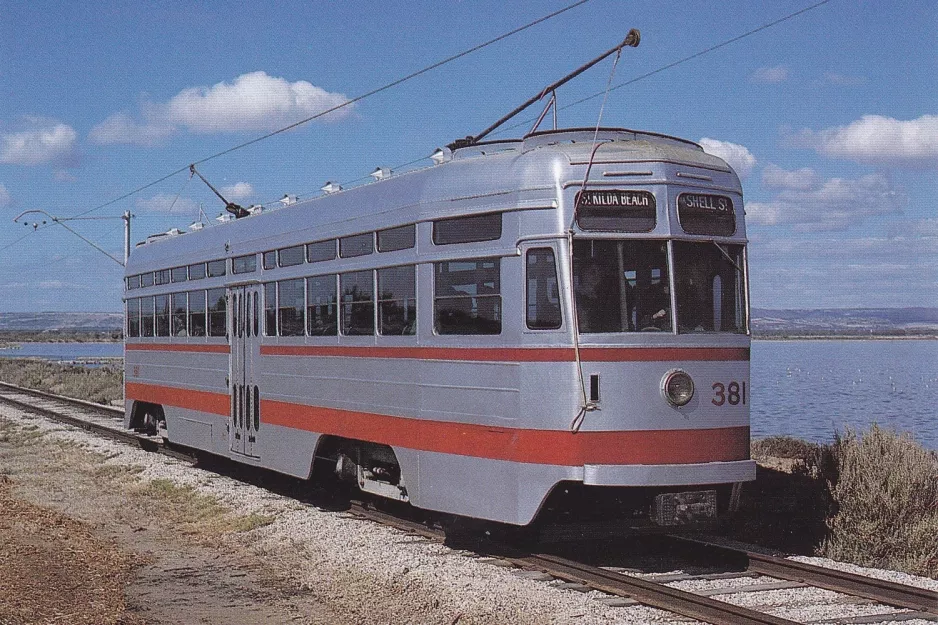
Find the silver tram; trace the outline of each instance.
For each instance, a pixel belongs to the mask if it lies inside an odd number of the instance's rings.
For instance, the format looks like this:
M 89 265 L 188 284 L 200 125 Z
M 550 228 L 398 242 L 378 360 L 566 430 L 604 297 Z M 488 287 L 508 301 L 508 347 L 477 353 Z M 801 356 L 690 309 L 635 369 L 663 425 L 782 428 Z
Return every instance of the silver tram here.
M 135 247 L 126 269 L 125 426 L 160 431 L 168 441 L 303 479 L 330 471 L 367 491 L 425 509 L 526 526 L 555 498 L 568 493 L 611 494 L 627 505 L 629 522 L 669 526 L 723 515 L 737 506 L 740 484 L 756 478 L 749 452 L 749 353 L 746 235 L 740 181 L 728 164 L 691 142 L 658 134 L 620 129 L 567 129 L 437 151 L 434 166 L 195 231 L 152 237 Z

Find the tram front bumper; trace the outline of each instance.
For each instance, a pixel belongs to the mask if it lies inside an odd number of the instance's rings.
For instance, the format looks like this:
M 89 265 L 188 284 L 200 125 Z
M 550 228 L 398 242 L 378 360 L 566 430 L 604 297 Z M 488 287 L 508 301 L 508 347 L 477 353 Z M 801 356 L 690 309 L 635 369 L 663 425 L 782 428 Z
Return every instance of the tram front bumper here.
M 635 465 L 613 465 L 591 464 L 584 465 L 583 483 L 587 485 L 604 486 L 673 486 L 707 484 L 722 484 L 756 480 L 756 464 L 754 460 L 731 461 L 690 464 Z

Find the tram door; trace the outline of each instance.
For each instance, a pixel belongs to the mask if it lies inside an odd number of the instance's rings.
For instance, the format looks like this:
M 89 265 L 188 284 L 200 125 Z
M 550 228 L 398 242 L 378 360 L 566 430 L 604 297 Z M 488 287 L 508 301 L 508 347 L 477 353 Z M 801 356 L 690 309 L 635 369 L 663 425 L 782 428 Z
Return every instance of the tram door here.
M 230 448 L 232 452 L 249 456 L 256 456 L 255 448 L 260 421 L 259 394 L 259 372 L 260 354 L 259 345 L 261 304 L 260 299 L 260 287 L 256 285 L 230 287 L 229 293 L 231 352 L 231 371 L 229 433 Z

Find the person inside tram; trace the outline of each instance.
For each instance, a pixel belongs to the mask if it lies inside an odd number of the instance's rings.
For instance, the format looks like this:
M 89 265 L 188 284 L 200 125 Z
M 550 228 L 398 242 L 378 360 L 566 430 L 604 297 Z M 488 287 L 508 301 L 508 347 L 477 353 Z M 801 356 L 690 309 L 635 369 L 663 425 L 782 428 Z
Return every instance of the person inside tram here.
M 586 333 L 611 332 L 622 331 L 621 306 L 619 290 L 619 283 L 613 270 L 599 262 L 594 262 L 586 265 L 580 274 L 576 290 L 576 299 L 579 331 Z

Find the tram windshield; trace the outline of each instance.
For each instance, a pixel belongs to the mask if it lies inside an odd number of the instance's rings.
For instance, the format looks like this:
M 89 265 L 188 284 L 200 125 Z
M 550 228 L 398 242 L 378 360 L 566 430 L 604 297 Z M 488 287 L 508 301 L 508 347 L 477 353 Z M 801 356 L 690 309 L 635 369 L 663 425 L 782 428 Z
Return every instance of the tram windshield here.
M 632 332 L 672 332 L 672 283 L 669 274 L 669 242 L 658 240 L 638 240 L 583 239 L 574 241 L 573 267 L 575 296 L 579 331 L 583 333 Z M 716 332 L 746 333 L 742 245 L 674 241 L 672 245 L 678 333 Z

